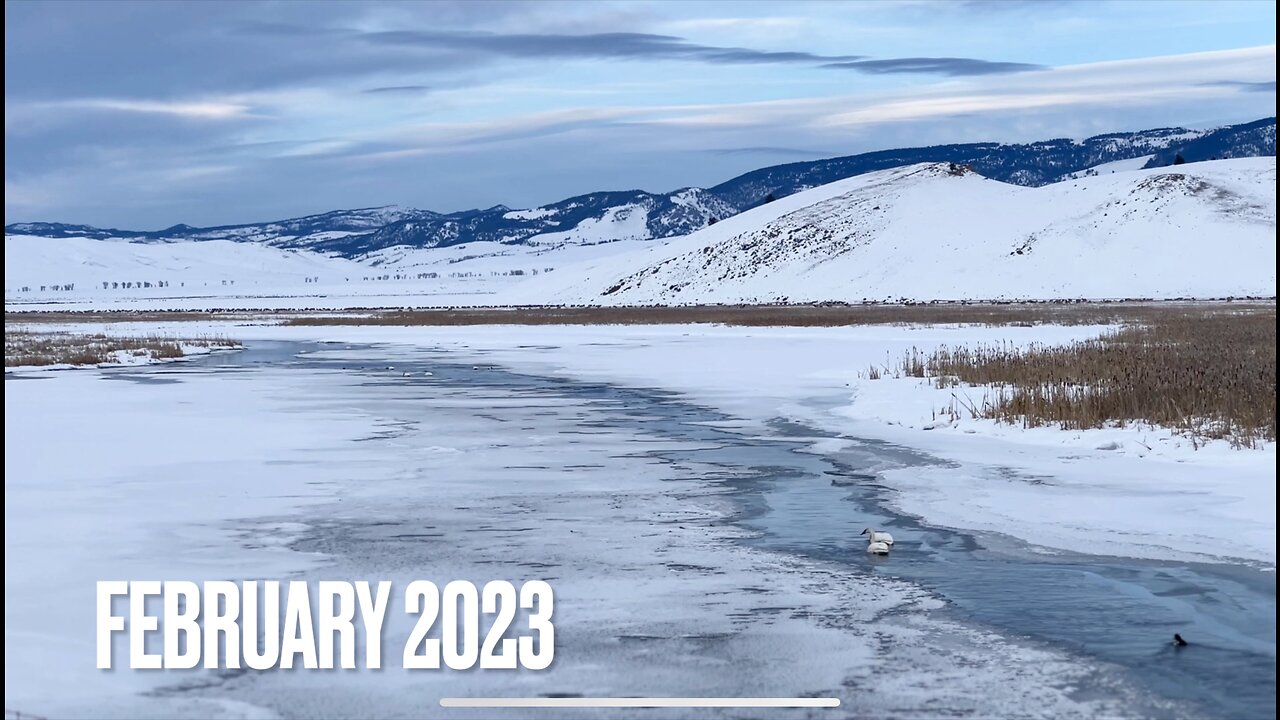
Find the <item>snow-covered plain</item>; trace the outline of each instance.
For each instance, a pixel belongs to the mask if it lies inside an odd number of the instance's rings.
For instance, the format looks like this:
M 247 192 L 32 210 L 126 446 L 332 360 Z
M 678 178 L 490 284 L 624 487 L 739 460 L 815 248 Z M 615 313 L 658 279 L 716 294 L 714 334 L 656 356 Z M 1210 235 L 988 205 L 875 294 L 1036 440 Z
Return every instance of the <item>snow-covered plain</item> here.
M 6 306 L 17 309 L 98 310 L 312 309 L 484 306 L 503 305 L 502 295 L 525 280 L 554 272 L 557 268 L 634 252 L 652 241 L 613 240 L 590 243 L 564 242 L 512 245 L 484 241 L 440 248 L 395 247 L 372 252 L 357 262 L 310 252 L 223 241 L 146 244 L 91 239 L 8 236 L 6 240 Z M 103 279 L 122 285 L 102 288 Z M 158 280 L 168 281 L 167 287 L 157 287 Z
M 131 289 L 158 289 L 157 284 L 167 281 L 170 295 L 210 292 L 210 288 L 259 286 L 268 291 L 275 288 L 307 284 L 305 279 L 317 276 L 330 283 L 370 273 L 369 269 L 351 261 L 327 257 L 311 252 L 279 250 L 262 245 L 224 240 L 154 244 L 80 238 L 49 238 L 26 236 L 7 236 L 5 271 L 6 299 L 27 294 L 53 293 L 74 291 L 55 291 L 52 286 L 74 285 L 81 292 L 112 293 L 102 284 L 145 286 Z M 132 294 L 116 287 L 115 293 Z
M 545 268 L 529 249 L 517 253 L 505 246 L 474 249 L 460 245 L 431 253 L 430 261 L 413 260 L 414 250 L 394 255 L 401 263 L 389 263 L 381 256 L 358 262 L 302 250 L 284 250 L 264 245 L 223 240 L 155 244 L 81 238 L 5 237 L 6 307 L 29 309 L 84 310 L 195 310 L 229 308 L 335 308 L 469 305 L 491 303 L 493 295 L 520 278 L 503 274 L 515 268 L 527 273 Z M 436 278 L 417 277 L 435 272 Z M 528 258 L 522 263 L 511 254 Z

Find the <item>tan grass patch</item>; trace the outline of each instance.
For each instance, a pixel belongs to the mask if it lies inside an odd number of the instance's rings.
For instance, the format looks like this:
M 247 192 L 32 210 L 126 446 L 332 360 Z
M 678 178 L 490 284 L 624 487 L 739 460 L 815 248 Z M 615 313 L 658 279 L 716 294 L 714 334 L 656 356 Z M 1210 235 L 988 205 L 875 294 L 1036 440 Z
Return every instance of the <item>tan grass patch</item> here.
M 211 348 L 237 347 L 240 343 L 222 338 L 207 337 L 179 338 L 156 336 L 127 337 L 96 334 L 49 332 L 36 332 L 24 329 L 5 329 L 5 367 L 40 367 L 54 365 L 72 365 L 79 366 L 115 363 L 119 361 L 116 353 L 124 353 L 136 357 L 146 356 L 155 359 L 172 359 L 185 356 L 184 346 Z
M 926 357 L 917 350 L 906 354 L 897 369 L 899 375 L 932 378 L 941 389 L 963 382 L 984 387 L 981 400 L 957 392 L 948 413 L 995 419 L 1028 427 L 1051 425 L 1069 429 L 1087 429 L 1134 422 L 1179 429 L 1193 438 L 1225 438 L 1240 446 L 1252 447 L 1260 440 L 1276 440 L 1276 308 L 1229 309 L 1221 307 L 1157 315 L 1098 337 L 1061 346 L 1036 345 L 1024 349 L 1005 344 L 940 349 Z

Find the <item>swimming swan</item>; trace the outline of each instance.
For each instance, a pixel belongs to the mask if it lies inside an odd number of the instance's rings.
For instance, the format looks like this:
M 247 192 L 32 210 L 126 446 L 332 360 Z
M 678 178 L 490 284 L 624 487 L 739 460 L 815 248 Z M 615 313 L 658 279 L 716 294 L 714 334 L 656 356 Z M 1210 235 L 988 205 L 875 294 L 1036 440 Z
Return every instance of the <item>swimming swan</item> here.
M 867 528 L 860 534 L 868 536 L 868 542 L 871 543 L 881 542 L 891 547 L 894 545 L 894 540 L 891 534 L 886 532 L 879 532 L 871 528 Z
M 874 541 L 868 544 L 867 552 L 870 554 L 881 555 L 888 555 L 890 551 L 890 546 L 884 542 Z

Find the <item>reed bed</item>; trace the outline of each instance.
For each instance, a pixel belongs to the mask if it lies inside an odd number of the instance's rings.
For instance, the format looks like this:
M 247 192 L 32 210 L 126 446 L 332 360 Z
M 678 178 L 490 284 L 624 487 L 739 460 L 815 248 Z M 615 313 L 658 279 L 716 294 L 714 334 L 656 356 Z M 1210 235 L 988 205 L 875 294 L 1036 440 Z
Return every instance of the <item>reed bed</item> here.
M 154 336 L 109 336 L 101 334 L 43 332 L 5 328 L 5 367 L 38 367 L 54 365 L 67 365 L 80 366 L 119 363 L 122 355 L 153 360 L 179 358 L 187 354 L 183 347 L 224 348 L 237 347 L 238 343 L 222 338 L 207 337 L 181 338 Z
M 1052 425 L 1072 430 L 1138 423 L 1179 429 L 1194 439 L 1225 438 L 1238 446 L 1253 447 L 1260 441 L 1276 440 L 1276 315 L 1274 306 L 1235 310 L 1216 308 L 1165 314 L 1106 333 L 1097 338 L 1059 346 L 1035 345 L 1025 349 L 1005 344 L 940 349 L 927 355 L 917 350 L 905 354 L 895 374 L 931 378 L 942 389 L 962 383 L 983 386 L 983 398 L 975 400 L 965 393 L 953 393 L 954 403 L 947 411 L 1032 427 Z
M 1104 302 L 1064 301 L 1026 302 L 957 302 L 844 304 L 840 303 L 601 307 L 555 306 L 394 309 L 363 308 L 335 309 L 168 311 L 161 310 L 69 311 L 6 311 L 6 326 L 17 324 L 179 322 L 270 323 L 305 326 L 617 325 L 716 324 L 739 326 L 820 327 L 870 325 L 953 324 L 994 326 L 1011 325 L 1114 325 L 1147 321 L 1206 308 L 1242 309 L 1275 308 L 1274 299 L 1245 299 L 1216 301 L 1161 301 L 1139 300 Z

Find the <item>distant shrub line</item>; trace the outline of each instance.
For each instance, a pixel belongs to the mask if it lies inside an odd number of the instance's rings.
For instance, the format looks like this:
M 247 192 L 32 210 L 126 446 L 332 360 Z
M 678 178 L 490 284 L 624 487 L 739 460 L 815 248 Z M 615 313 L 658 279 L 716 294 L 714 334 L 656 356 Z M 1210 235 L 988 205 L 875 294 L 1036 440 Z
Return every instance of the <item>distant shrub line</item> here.
M 696 323 L 738 326 L 832 327 L 839 326 L 929 324 L 1025 325 L 1046 324 L 1066 325 L 1135 323 L 1167 313 L 1184 311 L 1187 305 L 1174 302 L 1092 303 L 942 303 L 849 305 L 838 303 L 795 305 L 716 305 L 694 306 L 571 307 L 465 308 L 401 310 L 354 310 L 286 315 L 286 325 L 326 325 L 445 326 L 506 324 L 521 325 L 650 325 Z M 1222 307 L 1275 307 L 1270 304 L 1250 302 L 1220 303 Z

